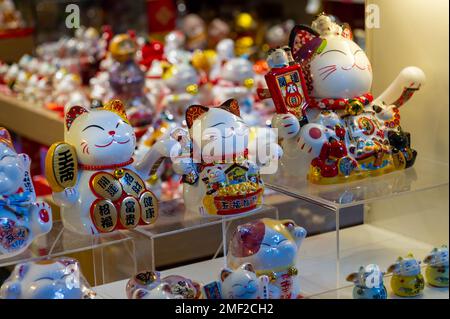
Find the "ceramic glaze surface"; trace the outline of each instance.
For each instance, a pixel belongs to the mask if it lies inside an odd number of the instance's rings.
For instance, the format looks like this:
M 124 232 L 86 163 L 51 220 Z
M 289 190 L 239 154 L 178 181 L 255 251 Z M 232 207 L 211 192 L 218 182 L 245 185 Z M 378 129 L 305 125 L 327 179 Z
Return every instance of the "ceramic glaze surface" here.
M 394 293 L 399 296 L 403 297 L 407 297 L 416 296 L 422 293 L 425 283 L 424 279 L 421 273 L 420 262 L 419 260 L 416 260 L 412 254 L 408 254 L 405 258 L 399 257 L 396 262 L 389 267 L 387 271 L 389 273 L 393 273 L 391 280 L 391 287 Z
M 234 270 L 226 268 L 221 271 L 221 294 L 223 299 L 266 299 L 268 296 L 268 291 L 269 277 L 265 275 L 258 277 L 252 265 L 247 263 Z
M 53 196 L 57 204 L 61 206 L 61 213 L 64 224 L 70 230 L 84 234 L 93 234 L 110 232 L 116 229 L 133 228 L 139 225 L 146 225 L 154 222 L 157 218 L 158 206 L 157 198 L 147 187 L 144 181 L 152 174 L 153 166 L 158 165 L 161 154 L 155 149 L 148 150 L 137 163 L 133 164 L 133 158 L 136 142 L 135 134 L 126 116 L 123 104 L 117 100 L 113 100 L 104 107 L 91 110 L 78 106 L 72 107 L 66 114 L 66 135 L 65 142 L 53 144 L 47 156 L 47 176 L 54 191 Z
M 201 296 L 201 288 L 200 284 L 187 278 L 176 275 L 172 275 L 162 278 L 160 276 L 160 272 L 146 271 L 137 274 L 129 280 L 126 287 L 127 295 L 129 299 L 199 299 Z
M 387 173 L 400 169 L 408 168 L 414 164 L 417 153 L 411 146 L 409 133 L 403 131 L 400 125 L 400 107 L 407 102 L 425 81 L 425 75 L 419 68 L 411 66 L 405 68 L 385 91 L 378 97 L 374 99 L 370 92 L 372 81 L 372 71 L 370 62 L 364 52 L 352 39 L 352 33 L 347 25 L 341 26 L 331 21 L 330 17 L 322 14 L 312 23 L 312 27 L 301 25 L 296 26 L 291 30 L 290 43 L 292 56 L 295 61 L 291 66 L 278 63 L 281 57 L 274 55 L 269 57 L 269 65 L 273 64 L 271 72 L 278 82 L 268 81 L 269 88 L 274 92 L 278 84 L 281 89 L 284 82 L 289 82 L 291 68 L 299 67 L 305 81 L 301 83 L 302 96 L 307 102 L 300 108 L 280 107 L 280 104 L 289 104 L 300 99 L 284 94 L 282 99 L 275 94 L 271 94 L 278 112 L 272 119 L 272 126 L 278 129 L 279 136 L 284 139 L 283 148 L 289 149 L 294 148 L 307 153 L 307 157 L 311 162 L 307 178 L 313 183 L 324 184 L 339 183 Z M 286 75 L 282 79 L 279 74 Z
M 448 287 L 449 271 L 449 263 L 448 246 L 444 245 L 438 248 L 434 248 L 424 259 L 424 263 L 427 264 L 425 272 L 425 276 L 427 283 L 433 286 L 440 287 Z
M 190 106 L 186 113 L 186 121 L 189 129 L 189 133 L 182 130 L 176 130 L 171 137 L 173 141 L 180 141 L 180 154 L 173 164 L 176 172 L 183 175 L 183 191 L 186 208 L 203 216 L 225 216 L 246 213 L 259 208 L 262 203 L 262 195 L 264 186 L 259 173 L 259 167 L 248 159 L 248 138 L 249 128 L 240 117 L 239 106 L 236 100 L 229 100 L 220 106 L 210 108 L 198 105 Z
M 91 299 L 95 297 L 95 292 L 91 290 L 89 285 L 81 272 L 79 262 L 73 259 L 62 257 L 62 258 L 32 262 L 17 265 L 8 279 L 3 284 L 0 289 L 0 298 L 5 299 Z
M 24 251 L 31 243 L 34 239 L 47 233 L 51 230 L 52 224 L 52 212 L 50 206 L 44 202 L 37 201 L 35 192 L 30 173 L 30 159 L 28 155 L 24 154 L 18 154 L 15 150 L 9 133 L 5 128 L 0 128 L 0 259 L 11 257 Z
M 266 275 L 270 278 L 269 289 L 269 297 L 273 299 L 281 298 L 286 299 L 298 298 L 300 295 L 298 271 L 296 267 L 297 258 L 297 254 L 301 244 L 307 233 L 305 229 L 296 225 L 292 220 L 277 220 L 266 218 L 238 226 L 230 241 L 230 248 L 228 257 L 231 267 L 235 268 L 244 263 L 251 263 L 253 266 L 257 275 Z
M 384 285 L 383 280 L 383 273 L 380 269 L 378 265 L 370 264 L 365 267 L 361 266 L 358 272 L 353 273 L 347 276 L 347 281 L 354 282 L 353 297 L 355 299 L 387 299 L 387 291 Z

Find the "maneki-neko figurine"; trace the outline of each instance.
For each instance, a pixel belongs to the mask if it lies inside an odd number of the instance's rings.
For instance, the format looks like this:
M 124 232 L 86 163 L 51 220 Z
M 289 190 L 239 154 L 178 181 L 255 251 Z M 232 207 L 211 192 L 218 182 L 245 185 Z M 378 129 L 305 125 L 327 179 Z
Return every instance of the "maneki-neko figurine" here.
M 178 158 L 172 158 L 174 170 L 179 174 L 183 175 L 183 190 L 185 205 L 188 210 L 206 217 L 228 216 L 248 213 L 262 206 L 264 185 L 261 179 L 258 165 L 248 159 L 248 139 L 249 129 L 240 116 L 239 106 L 237 100 L 231 99 L 216 107 L 208 107 L 200 105 L 194 105 L 189 107 L 186 112 L 186 121 L 189 132 L 179 129 L 174 130 L 171 135 L 171 140 L 180 141 L 179 151 Z
M 239 225 L 230 240 L 228 258 L 229 266 L 234 269 L 239 269 L 240 265 L 247 263 L 251 263 L 257 276 L 268 276 L 269 280 L 267 294 L 269 299 L 295 299 L 301 297 L 299 283 L 298 270 L 296 267 L 298 251 L 304 238 L 306 237 L 307 231 L 302 227 L 298 226 L 291 220 L 277 220 L 268 218 L 264 218 Z
M 17 154 L 13 145 L 9 132 L 5 128 L 0 128 L 0 259 L 9 258 L 22 252 L 31 244 L 34 239 L 47 233 L 52 229 L 52 212 L 50 206 L 44 202 L 37 201 L 35 192 L 30 173 L 30 157 L 25 154 Z
M 141 69 L 135 59 L 137 49 L 137 42 L 128 34 L 119 34 L 112 39 L 109 45 L 109 51 L 114 61 L 109 71 L 109 78 L 110 86 L 114 93 L 114 98 L 124 101 L 128 108 L 127 113 L 133 126 L 144 126 L 151 123 L 153 119 L 154 106 L 150 102 L 144 93 L 145 79 L 145 74 Z
M 312 27 L 301 25 L 294 26 L 290 36 L 291 60 L 287 51 L 285 57 L 278 49 L 268 57 L 272 68 L 267 78 L 270 94 L 261 91 L 259 95 L 272 96 L 278 112 L 272 120 L 272 125 L 277 128 L 285 149 L 299 149 L 307 152 L 307 158 L 311 161 L 308 178 L 311 182 L 319 184 L 334 184 L 386 173 L 412 166 L 418 153 L 410 147 L 410 135 L 401 129 L 399 110 L 423 84 L 426 75 L 419 68 L 411 66 L 403 69 L 391 85 L 379 97 L 374 98 L 370 92 L 372 81 L 372 71 L 370 62 L 364 52 L 352 39 L 352 32 L 347 25 L 341 26 L 331 21 L 329 16 L 322 14 L 312 23 Z M 296 74 L 290 73 L 290 68 L 296 69 Z M 296 81 L 295 87 L 289 84 Z
M 83 234 L 94 234 L 111 232 L 117 229 L 131 229 L 139 225 L 148 225 L 155 222 L 158 215 L 158 200 L 144 182 L 156 171 L 160 163 L 159 159 L 161 155 L 156 148 L 148 151 L 138 163 L 134 163 L 133 156 L 135 150 L 136 138 L 134 131 L 127 118 L 124 105 L 118 100 L 112 100 L 102 107 L 89 110 L 80 106 L 74 106 L 65 113 L 65 142 L 54 143 L 49 149 L 46 160 L 46 172 L 47 178 L 53 190 L 53 197 L 56 203 L 61 206 L 61 214 L 64 225 L 70 230 Z

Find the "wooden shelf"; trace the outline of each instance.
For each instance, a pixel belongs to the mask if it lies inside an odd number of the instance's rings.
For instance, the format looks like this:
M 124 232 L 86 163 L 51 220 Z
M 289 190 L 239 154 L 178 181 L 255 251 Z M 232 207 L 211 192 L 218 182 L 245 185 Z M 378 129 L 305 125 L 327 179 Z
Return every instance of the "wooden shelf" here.
M 55 142 L 63 140 L 64 134 L 63 120 L 57 113 L 47 110 L 40 106 L 23 101 L 13 97 L 0 95 L 0 125 L 19 135 L 40 143 L 46 145 L 50 145 Z

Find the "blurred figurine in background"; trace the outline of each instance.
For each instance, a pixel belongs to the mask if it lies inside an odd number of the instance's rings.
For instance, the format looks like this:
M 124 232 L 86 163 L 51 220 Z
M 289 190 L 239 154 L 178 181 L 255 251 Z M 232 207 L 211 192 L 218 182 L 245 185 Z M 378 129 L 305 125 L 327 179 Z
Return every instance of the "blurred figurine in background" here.
M 449 260 L 448 247 L 445 245 L 443 245 L 439 248 L 435 248 L 425 257 L 424 262 L 427 266 L 425 271 L 425 275 L 427 283 L 433 286 L 438 287 L 449 287 Z
M 388 268 L 387 273 L 393 273 L 391 280 L 391 288 L 395 294 L 401 297 L 411 297 L 419 295 L 423 291 L 424 287 L 424 279 L 421 273 L 420 261 L 414 258 L 413 254 L 408 254 L 405 258 L 401 257 L 398 257 L 397 261 Z
M 222 40 L 230 36 L 230 28 L 228 24 L 226 22 L 219 18 L 214 18 L 210 23 L 208 27 L 208 47 L 211 48 L 215 48 L 218 43 Z
M 50 206 L 44 202 L 37 201 L 35 191 L 30 174 L 30 157 L 25 154 L 17 154 L 14 148 L 10 134 L 6 129 L 0 127 L 0 260 L 6 258 L 16 255 L 22 252 L 31 244 L 34 239 L 47 233 L 52 229 L 52 212 Z
M 3 30 L 22 28 L 26 25 L 25 24 L 21 14 L 15 7 L 14 1 L 10 0 L 0 0 L 0 31 Z
M 384 285 L 383 280 L 383 273 L 380 269 L 378 265 L 370 264 L 365 267 L 361 266 L 358 272 L 353 273 L 347 276 L 346 280 L 354 283 L 353 296 L 354 299 L 387 299 L 387 291 Z
M 122 100 L 128 109 L 127 114 L 133 126 L 144 126 L 153 122 L 154 108 L 144 94 L 145 74 L 136 63 L 135 59 L 137 48 L 137 44 L 129 34 L 118 34 L 111 40 L 109 48 L 111 55 L 115 62 L 109 71 L 109 77 L 110 85 L 114 93 L 114 97 Z

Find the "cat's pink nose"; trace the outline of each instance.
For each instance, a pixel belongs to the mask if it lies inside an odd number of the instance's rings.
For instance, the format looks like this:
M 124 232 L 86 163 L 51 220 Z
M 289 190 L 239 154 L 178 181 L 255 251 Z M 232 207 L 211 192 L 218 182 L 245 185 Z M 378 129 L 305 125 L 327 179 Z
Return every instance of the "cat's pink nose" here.
M 111 135 L 115 135 L 115 131 L 109 131 L 108 134 Z

